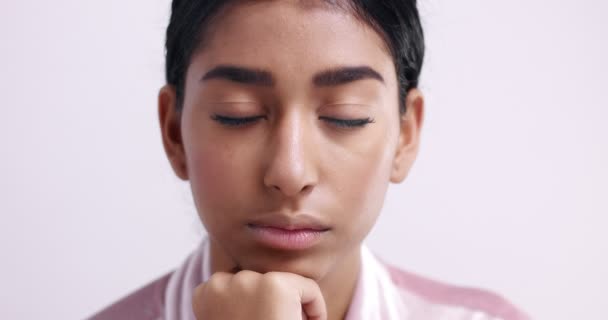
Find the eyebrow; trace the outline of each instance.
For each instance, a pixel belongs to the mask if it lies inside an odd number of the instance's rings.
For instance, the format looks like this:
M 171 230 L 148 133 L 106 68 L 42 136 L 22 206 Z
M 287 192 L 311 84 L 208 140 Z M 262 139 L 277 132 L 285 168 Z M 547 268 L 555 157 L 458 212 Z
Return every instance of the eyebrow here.
M 231 65 L 220 65 L 215 67 L 203 75 L 200 81 L 205 81 L 213 79 L 222 79 L 238 83 L 262 86 L 274 86 L 276 81 L 271 72 L 263 70 Z M 339 67 L 319 72 L 313 76 L 312 83 L 317 87 L 324 87 L 337 86 L 361 80 L 370 79 L 375 79 L 384 84 L 384 80 L 380 73 L 368 66 L 349 66 L 347 67 Z
M 271 73 L 267 71 L 242 67 L 226 65 L 220 65 L 207 72 L 200 80 L 203 81 L 213 79 L 223 79 L 239 83 L 263 86 L 273 86 L 275 82 L 274 78 Z
M 358 66 L 354 67 L 341 67 L 320 72 L 313 77 L 313 81 L 314 85 L 319 87 L 332 86 L 336 86 L 360 80 L 370 79 L 374 79 L 384 83 L 384 80 L 380 73 L 367 66 Z

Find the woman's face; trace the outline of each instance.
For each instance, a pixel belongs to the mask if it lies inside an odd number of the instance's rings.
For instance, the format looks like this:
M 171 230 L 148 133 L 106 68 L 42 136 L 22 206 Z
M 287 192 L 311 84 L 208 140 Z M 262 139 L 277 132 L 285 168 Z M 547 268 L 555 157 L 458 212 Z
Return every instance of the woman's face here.
M 340 261 L 352 256 L 373 226 L 382 206 L 388 183 L 402 181 L 415 157 L 422 107 L 421 98 L 411 105 L 406 116 L 399 116 L 398 89 L 393 61 L 379 35 L 372 29 L 345 11 L 320 5 L 308 5 L 293 1 L 260 1 L 231 6 L 220 13 L 205 34 L 205 44 L 192 58 L 187 74 L 182 115 L 174 111 L 174 93 L 169 86 L 160 91 L 160 111 L 165 147 L 178 176 L 189 180 L 196 207 L 218 257 L 247 269 L 263 272 L 272 270 L 292 272 L 319 279 Z M 312 246 L 296 249 L 277 248 L 260 241 L 250 227 L 269 221 L 294 224 L 315 222 L 324 228 Z M 179 125 L 180 138 L 171 135 L 174 124 Z

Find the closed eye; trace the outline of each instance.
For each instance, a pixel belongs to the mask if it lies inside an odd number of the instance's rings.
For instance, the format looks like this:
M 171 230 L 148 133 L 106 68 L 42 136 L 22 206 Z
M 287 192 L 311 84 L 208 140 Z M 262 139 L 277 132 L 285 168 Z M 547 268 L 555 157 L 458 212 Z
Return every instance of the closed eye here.
M 253 123 L 261 119 L 265 119 L 266 117 L 267 116 L 262 116 L 240 117 L 230 117 L 218 115 L 216 114 L 211 117 L 213 120 L 223 125 L 228 126 L 235 127 L 242 126 Z
M 318 119 L 323 120 L 327 122 L 340 128 L 354 128 L 363 127 L 367 125 L 367 124 L 374 123 L 374 119 L 370 118 L 352 119 L 340 119 L 338 118 L 324 117 L 323 116 Z

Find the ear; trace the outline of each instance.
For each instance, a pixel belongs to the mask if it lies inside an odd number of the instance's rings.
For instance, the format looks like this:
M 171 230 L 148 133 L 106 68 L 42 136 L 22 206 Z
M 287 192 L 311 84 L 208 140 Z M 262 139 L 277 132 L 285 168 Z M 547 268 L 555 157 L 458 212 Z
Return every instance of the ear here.
M 390 181 L 394 183 L 400 183 L 406 178 L 418 154 L 420 135 L 424 114 L 424 99 L 420 89 L 410 89 L 407 94 L 405 101 L 406 107 L 406 113 L 400 116 L 400 130 L 399 137 L 390 178 Z
M 183 180 L 188 180 L 186 160 L 181 134 L 181 113 L 176 110 L 176 93 L 174 87 L 167 84 L 160 89 L 158 100 L 158 113 L 160 124 L 162 140 L 165 152 L 176 175 Z

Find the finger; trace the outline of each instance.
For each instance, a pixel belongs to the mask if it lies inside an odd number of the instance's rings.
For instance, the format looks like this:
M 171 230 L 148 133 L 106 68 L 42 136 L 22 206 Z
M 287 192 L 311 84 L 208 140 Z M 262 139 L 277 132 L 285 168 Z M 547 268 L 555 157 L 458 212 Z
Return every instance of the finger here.
M 225 272 L 217 272 L 212 274 L 208 280 L 200 284 L 194 289 L 191 302 L 193 310 L 196 314 L 202 314 L 203 310 L 202 302 L 205 296 L 209 292 L 225 292 L 229 282 L 233 275 L 229 273 Z
M 197 287 L 197 296 L 201 296 L 205 294 L 205 292 L 209 290 L 213 292 L 225 292 L 228 285 L 230 281 L 233 276 L 232 274 L 225 272 L 217 272 L 212 274 L 208 280 Z
M 297 288 L 302 308 L 306 316 L 304 319 L 313 320 L 327 320 L 327 313 L 325 301 L 319 286 L 314 280 L 293 274 L 287 274 L 295 289 Z

